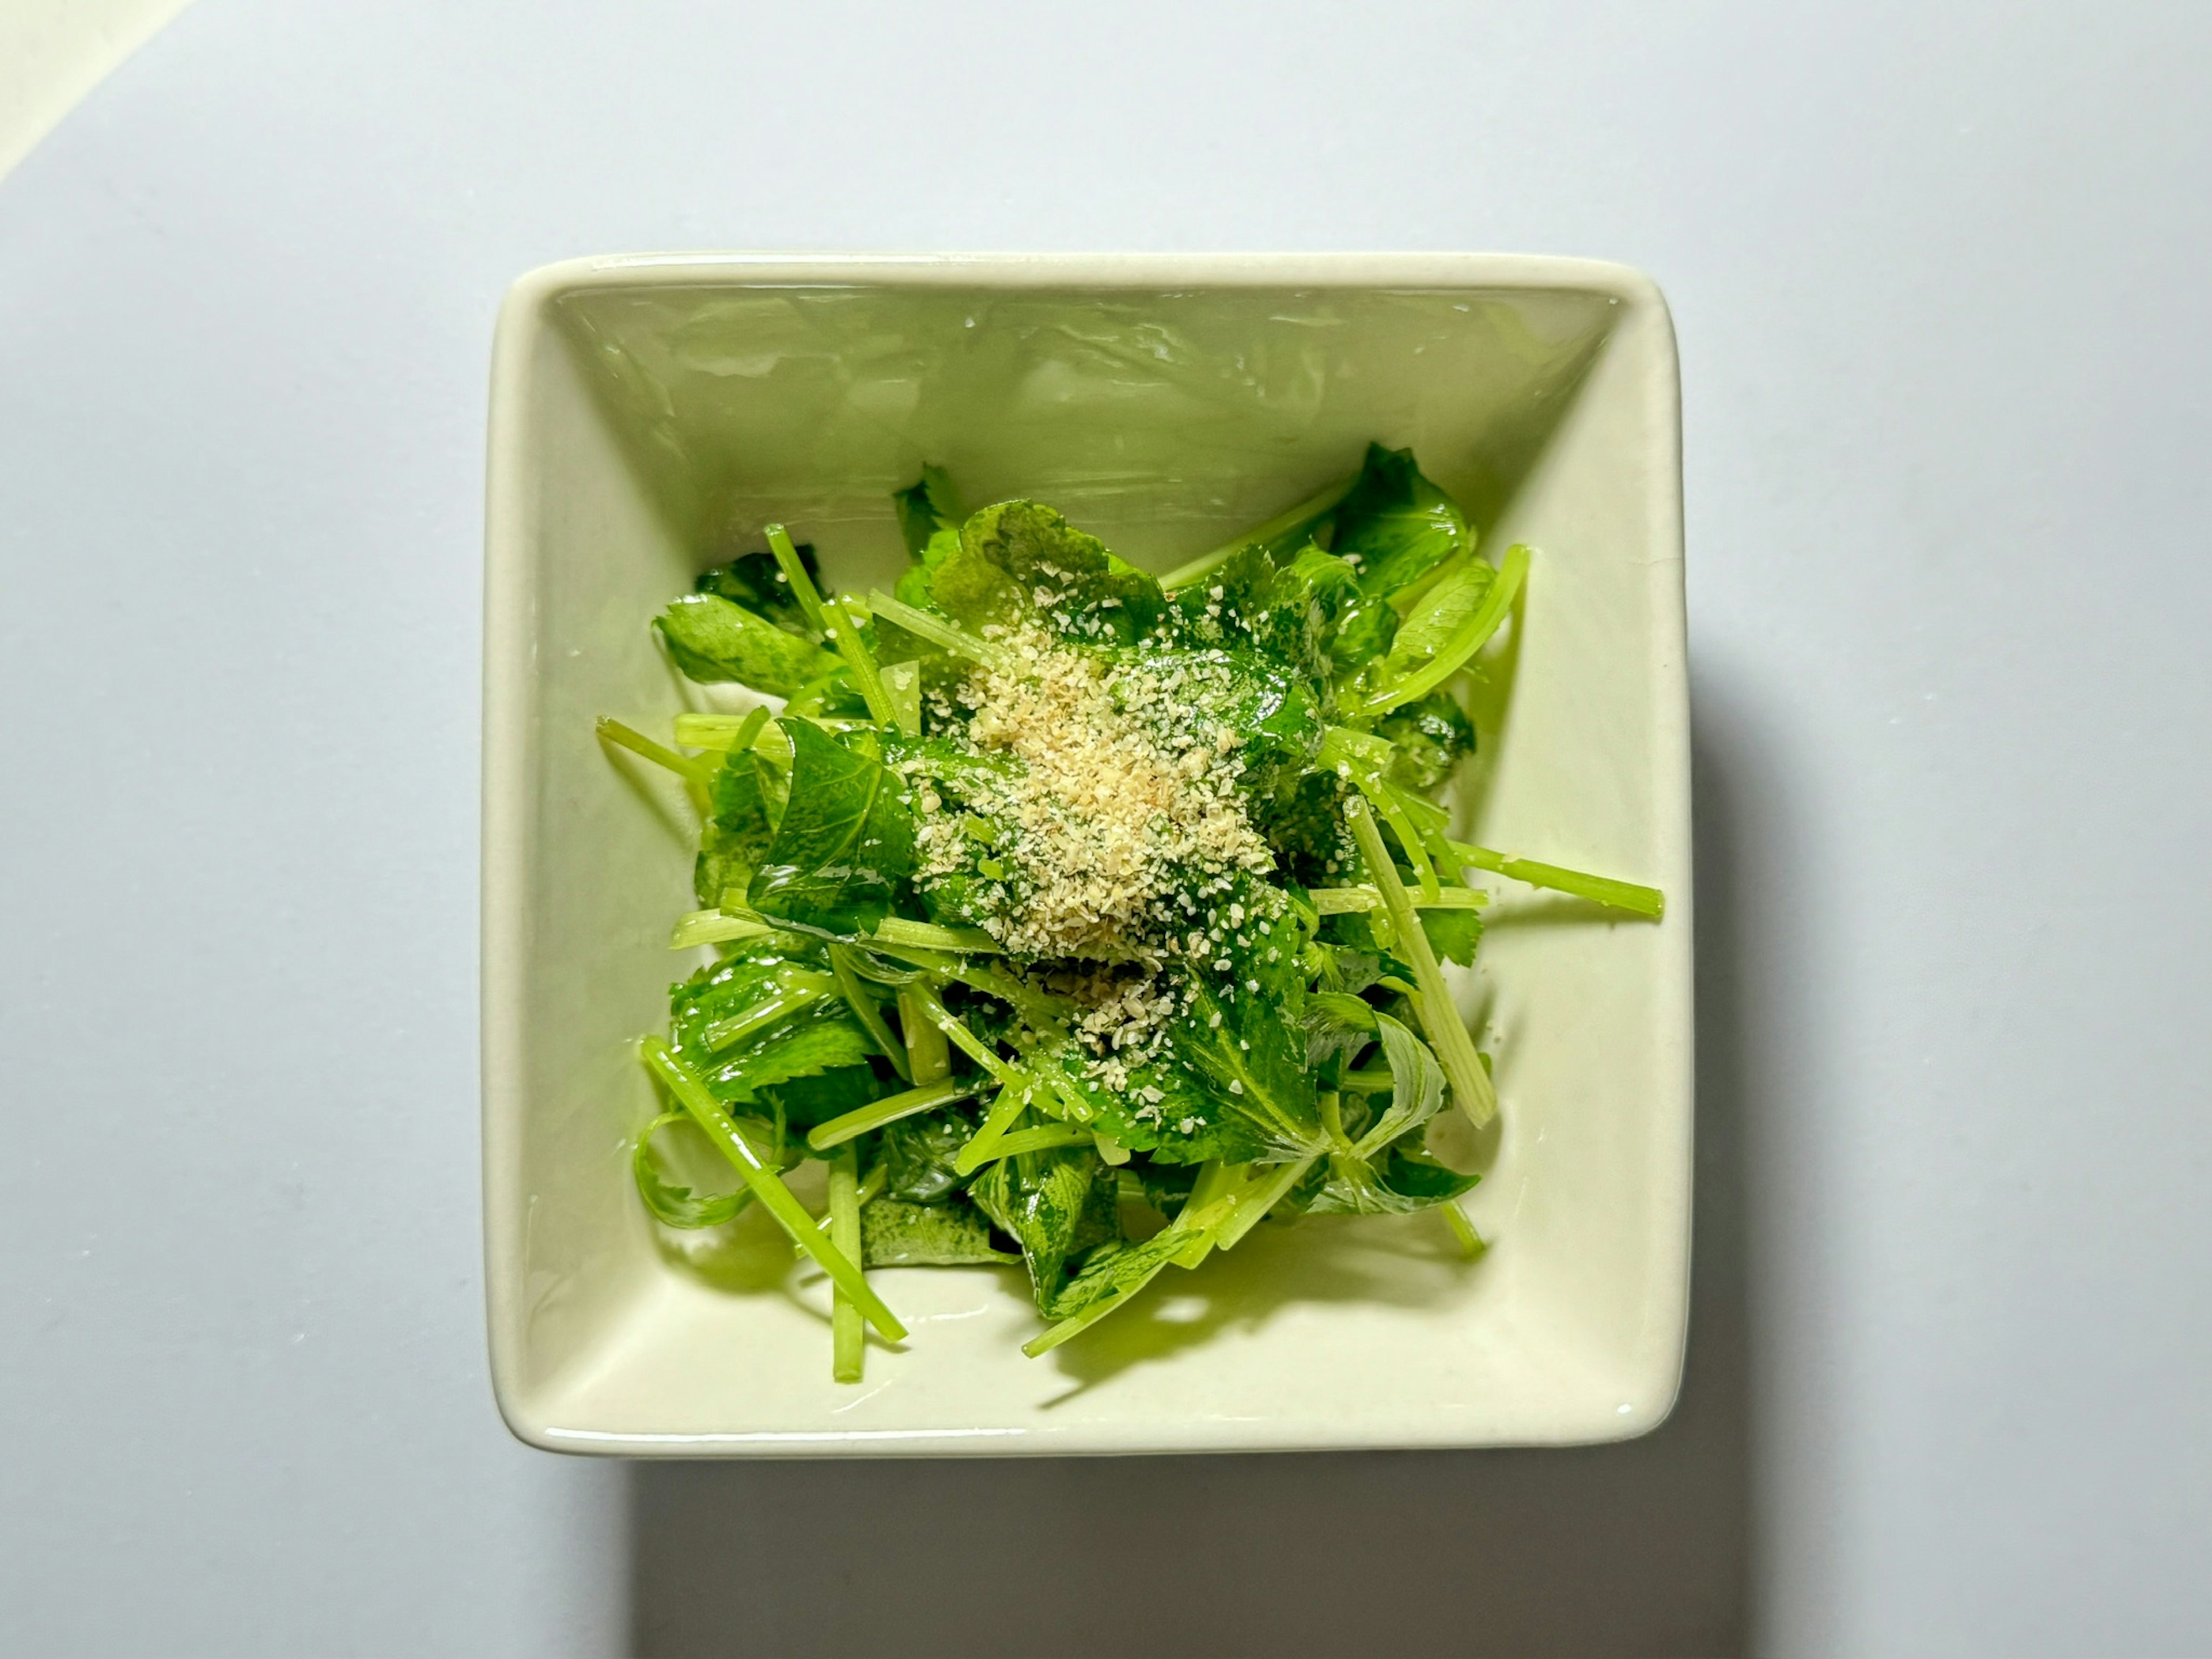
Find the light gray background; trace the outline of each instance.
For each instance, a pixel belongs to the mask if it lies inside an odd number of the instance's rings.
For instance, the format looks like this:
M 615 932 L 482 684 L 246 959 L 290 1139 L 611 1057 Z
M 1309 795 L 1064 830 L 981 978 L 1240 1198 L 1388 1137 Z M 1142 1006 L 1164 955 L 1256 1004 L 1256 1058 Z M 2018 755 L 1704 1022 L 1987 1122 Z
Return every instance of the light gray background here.
M 1324 5 L 326 4 L 201 0 L 0 185 L 0 676 L 7 812 L 0 819 L 1 1649 L 27 1653 L 1769 1651 L 1868 1654 L 2212 1652 L 2212 1208 L 2204 1047 L 2212 695 L 2207 179 L 2212 177 L 2212 9 Z M 1670 295 L 1683 346 L 1702 896 L 1699 1259 L 1689 1383 L 1676 1419 L 1644 1443 L 1593 1452 L 1078 1464 L 626 1468 L 552 1460 L 509 1443 L 490 1409 L 479 1325 L 474 1006 L 481 451 L 489 320 L 514 274 L 578 252 L 692 247 L 1498 248 L 1608 256 L 1648 268 Z

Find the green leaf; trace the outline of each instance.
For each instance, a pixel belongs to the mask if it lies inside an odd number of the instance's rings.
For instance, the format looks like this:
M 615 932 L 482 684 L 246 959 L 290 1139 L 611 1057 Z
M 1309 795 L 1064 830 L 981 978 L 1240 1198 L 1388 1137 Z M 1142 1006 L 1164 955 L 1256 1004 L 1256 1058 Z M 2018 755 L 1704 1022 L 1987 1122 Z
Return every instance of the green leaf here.
M 991 809 L 1026 769 L 1020 758 L 1003 751 L 967 752 L 950 737 L 913 738 L 888 732 L 884 738 L 885 761 L 904 781 L 910 794 L 934 793 L 939 804 L 931 817 L 965 825 L 970 856 L 949 872 L 917 879 L 927 919 L 942 925 L 978 927 L 1006 913 L 1012 892 L 1003 878 L 991 877 L 981 868 L 981 860 L 1013 842 L 1017 827 Z
M 864 1267 L 1012 1263 L 1021 1259 L 993 1246 L 989 1223 L 975 1206 L 962 1197 L 925 1205 L 881 1196 L 862 1207 L 860 1217 Z
M 813 963 L 765 945 L 706 967 L 672 990 L 671 1038 L 679 1057 L 700 1076 L 715 1097 L 732 1106 L 754 1102 L 778 1085 L 844 1067 L 866 1066 L 876 1044 L 839 998 L 817 997 L 750 1032 L 732 1047 L 715 1049 L 706 1038 L 716 1024 L 771 1001 L 784 984 L 786 970 L 798 965 L 811 971 Z
M 759 1098 L 783 1112 L 786 1122 L 793 1132 L 800 1132 L 855 1109 L 881 1097 L 890 1086 L 871 1063 L 855 1063 L 793 1078 L 758 1089 Z
M 1398 750 L 1385 775 L 1395 783 L 1425 794 L 1437 789 L 1450 779 L 1462 760 L 1476 752 L 1475 730 L 1457 702 L 1448 693 L 1438 691 L 1390 711 L 1375 727 L 1376 733 L 1389 739 Z
M 1454 1200 L 1479 1183 L 1480 1176 L 1459 1175 L 1424 1152 L 1409 1151 L 1395 1143 L 1373 1161 L 1340 1155 L 1327 1159 L 1328 1181 L 1306 1207 L 1307 1213 L 1408 1213 Z
M 895 1121 L 884 1129 L 879 1157 L 887 1171 L 886 1192 L 890 1197 L 918 1204 L 935 1203 L 954 1191 L 965 1179 L 955 1170 L 955 1158 L 975 1131 L 977 1120 L 974 1115 L 956 1107 Z
M 1150 631 L 1164 612 L 1166 600 L 1156 580 L 1115 556 L 1095 538 L 1076 529 L 1054 509 L 1033 501 L 1014 501 L 985 507 L 969 519 L 962 529 L 959 549 L 939 563 L 927 579 L 931 599 L 947 616 L 972 628 L 992 623 L 1012 624 L 1030 616 L 1084 638 L 1130 644 Z
M 949 533 L 957 540 L 963 517 L 948 475 L 942 467 L 927 465 L 916 483 L 892 495 L 896 511 L 910 558 L 921 562 L 936 538 Z
M 1371 668 L 1387 656 L 1401 620 L 1386 595 L 1361 594 L 1343 607 L 1328 645 L 1334 671 L 1340 679 L 1353 679 Z
M 1304 922 L 1279 890 L 1244 878 L 1234 890 L 1249 918 L 1244 932 L 1224 938 L 1216 959 L 1194 969 L 1189 1007 L 1170 1025 L 1169 1051 L 1178 1064 L 1198 1074 L 1210 1085 L 1214 1115 L 1226 1112 L 1243 1120 L 1268 1152 L 1291 1158 L 1318 1150 L 1324 1143 L 1313 1079 L 1304 1068 Z M 1262 935 L 1256 924 L 1267 920 L 1271 931 Z
M 1191 1244 L 1193 1235 L 1170 1228 L 1143 1242 L 1104 1247 L 1092 1252 L 1079 1270 L 1042 1310 L 1046 1319 L 1057 1322 L 1077 1317 L 1110 1298 L 1138 1291 Z
M 1243 788 L 1261 791 L 1272 789 L 1284 769 L 1301 772 L 1310 763 L 1324 727 L 1313 692 L 1301 674 L 1245 647 L 1207 648 L 1171 648 L 1146 652 L 1137 659 L 1150 677 L 1178 684 L 1177 697 L 1199 704 L 1216 723 L 1228 726 L 1240 740 L 1247 768 Z
M 1310 544 L 1279 566 L 1258 546 L 1247 546 L 1231 556 L 1204 580 L 1174 594 L 1166 621 L 1169 635 L 1194 650 L 1224 646 L 1265 661 L 1272 672 L 1295 674 L 1316 696 L 1323 692 L 1333 670 L 1328 645 L 1346 608 L 1359 600 L 1356 575 L 1351 564 Z
M 854 744 L 836 739 L 809 721 L 787 717 L 778 722 L 792 745 L 790 799 L 750 888 L 748 903 L 761 914 L 848 938 L 866 932 L 890 911 L 915 864 L 915 830 L 897 781 L 881 763 Z
M 697 1230 L 721 1224 L 734 1218 L 752 1197 L 750 1188 L 742 1186 L 735 1192 L 700 1195 L 690 1186 L 675 1184 L 663 1176 L 654 1139 L 665 1131 L 675 1131 L 686 1125 L 695 1135 L 699 1131 L 688 1113 L 678 1111 L 660 1115 L 639 1133 L 634 1146 L 632 1164 L 635 1182 L 649 1212 L 664 1224 L 680 1230 Z
M 1484 927 L 1480 911 L 1469 908 L 1431 909 L 1420 912 L 1423 928 L 1435 953 L 1440 957 L 1469 968 L 1474 965 Z
M 1434 1117 L 1444 1099 L 1445 1077 L 1431 1048 L 1398 1020 L 1377 1010 L 1372 1016 L 1392 1078 L 1391 1104 L 1376 1122 L 1361 1135 L 1352 1152 L 1365 1158 L 1413 1130 L 1423 1127 Z
M 655 622 L 681 672 L 696 683 L 736 682 L 770 694 L 787 696 L 840 665 L 837 657 L 716 593 L 699 593 L 676 599 Z
M 1473 544 L 1466 516 L 1455 501 L 1419 471 L 1410 450 L 1390 451 L 1370 443 L 1358 482 L 1337 510 L 1332 551 L 1356 565 L 1360 589 L 1370 596 L 1384 596 L 1401 590 Z
M 1486 561 L 1469 556 L 1443 572 L 1414 603 L 1395 635 L 1382 674 L 1385 681 L 1402 678 L 1450 647 L 1456 635 L 1478 611 L 1496 580 L 1498 572 Z
M 1020 1244 L 1040 1310 L 1049 1308 L 1062 1283 L 1064 1267 L 1073 1255 L 1119 1235 L 1114 1173 L 1089 1146 L 1024 1154 L 994 1162 L 969 1188 L 969 1195 L 980 1209 Z
M 750 553 L 701 574 L 695 584 L 696 592 L 717 595 L 740 605 L 789 632 L 805 635 L 810 630 L 799 603 L 771 552 Z M 801 544 L 795 549 L 805 570 L 818 581 L 819 564 L 811 544 Z
M 753 750 L 750 749 L 726 752 L 710 784 L 712 817 L 702 829 L 701 848 L 695 867 L 695 891 L 702 908 L 715 908 L 732 890 L 738 900 L 744 900 L 754 872 L 773 840 L 776 819 L 781 810 L 784 779 Z
M 1175 1057 L 1128 1066 L 1126 1086 L 1111 1090 L 1085 1074 L 1080 1054 L 1071 1051 L 1062 1054 L 1060 1069 L 1089 1109 L 1091 1129 L 1163 1164 L 1193 1165 L 1212 1160 L 1239 1164 L 1261 1157 L 1270 1143 L 1261 1127 L 1246 1113 L 1226 1107 L 1212 1080 Z

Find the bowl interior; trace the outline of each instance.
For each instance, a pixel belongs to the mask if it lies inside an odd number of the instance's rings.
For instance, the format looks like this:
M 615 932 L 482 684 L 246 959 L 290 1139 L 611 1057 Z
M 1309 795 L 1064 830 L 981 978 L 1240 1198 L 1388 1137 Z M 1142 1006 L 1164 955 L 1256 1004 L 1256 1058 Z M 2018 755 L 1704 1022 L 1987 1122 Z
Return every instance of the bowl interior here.
M 1686 1265 L 1689 1120 L 1686 768 L 1672 337 L 1649 286 L 1601 267 L 1486 277 L 1475 261 L 1449 282 L 1073 280 L 1052 270 L 605 265 L 526 280 L 503 318 L 495 392 L 488 666 L 486 909 L 487 1191 L 495 1378 L 510 1423 L 540 1444 L 629 1452 L 1082 1450 L 1581 1441 L 1636 1432 L 1664 1416 L 1678 1379 Z M 1134 562 L 1164 569 L 1351 471 L 1370 438 L 1406 446 L 1471 508 L 1493 553 L 1516 538 L 1540 548 L 1525 608 L 1473 698 L 1482 750 L 1459 787 L 1463 828 L 1492 846 L 1666 886 L 1668 921 L 1631 924 L 1502 883 L 1479 968 L 1460 988 L 1497 1066 L 1503 1129 L 1456 1151 L 1488 1171 L 1466 1207 L 1494 1248 L 1469 1267 L 1432 1215 L 1269 1229 L 1040 1362 L 1016 1352 L 1036 1322 L 1014 1273 L 988 1269 L 884 1271 L 879 1287 L 915 1330 L 904 1352 L 872 1349 L 865 1385 L 830 1382 L 825 1290 L 757 1215 L 711 1235 L 658 1233 L 630 1191 L 627 1142 L 655 1108 L 629 1044 L 665 1021 L 666 986 L 695 964 L 665 943 L 690 897 L 690 817 L 679 794 L 596 743 L 592 718 L 613 713 L 651 729 L 702 697 L 665 665 L 646 623 L 700 568 L 750 546 L 769 518 L 815 543 L 831 581 L 860 588 L 895 574 L 903 557 L 888 497 L 930 461 L 947 465 L 970 505 L 1019 494 L 1049 500 Z

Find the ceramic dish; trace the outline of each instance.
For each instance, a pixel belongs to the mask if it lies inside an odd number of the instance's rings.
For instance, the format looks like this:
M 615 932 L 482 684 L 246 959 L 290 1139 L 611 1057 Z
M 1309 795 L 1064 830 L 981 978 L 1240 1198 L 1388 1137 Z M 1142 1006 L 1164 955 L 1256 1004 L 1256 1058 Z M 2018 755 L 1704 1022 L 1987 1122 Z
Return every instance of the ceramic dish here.
M 1676 357 L 1663 300 L 1640 274 L 1591 262 L 1498 256 L 620 257 L 562 264 L 524 276 L 506 300 L 494 354 L 488 501 L 483 990 L 487 1279 L 498 1405 L 524 1440 L 558 1450 L 634 1455 L 1052 1454 L 1586 1443 L 1637 1435 L 1663 1419 L 1678 1389 L 1686 1320 L 1692 1160 L 1690 843 Z M 1018 493 L 1051 501 L 1129 558 L 1164 569 L 1351 471 L 1370 438 L 1407 446 L 1478 520 L 1492 550 L 1522 539 L 1540 549 L 1522 616 L 1475 702 L 1483 750 L 1459 786 L 1462 829 L 1486 844 L 1663 887 L 1664 923 L 1625 922 L 1504 883 L 1463 1003 L 1496 1062 L 1503 1133 L 1461 1152 L 1488 1169 L 1465 1207 L 1493 1248 L 1469 1267 L 1431 1216 L 1268 1229 L 1041 1361 L 1018 1352 L 1038 1322 L 1012 1269 L 900 1269 L 872 1276 L 914 1332 L 902 1352 L 873 1348 L 862 1386 L 830 1380 L 826 1288 L 757 1214 L 714 1236 L 659 1233 L 630 1187 L 627 1145 L 655 1106 L 632 1042 L 665 1021 L 666 987 L 693 964 L 666 948 L 670 921 L 690 905 L 684 805 L 609 760 L 592 730 L 599 714 L 660 726 L 694 697 L 650 641 L 655 610 L 771 518 L 817 543 L 832 582 L 865 589 L 903 557 L 887 495 L 939 461 L 978 502 Z

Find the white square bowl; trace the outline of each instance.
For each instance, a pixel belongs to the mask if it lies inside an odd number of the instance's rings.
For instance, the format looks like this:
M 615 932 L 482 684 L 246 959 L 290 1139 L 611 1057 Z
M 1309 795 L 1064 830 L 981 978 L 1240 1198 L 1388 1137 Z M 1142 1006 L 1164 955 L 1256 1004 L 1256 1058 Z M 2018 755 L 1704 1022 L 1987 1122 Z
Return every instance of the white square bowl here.
M 483 984 L 485 1189 L 490 1345 L 499 1408 L 520 1438 L 560 1451 L 668 1455 L 1050 1454 L 1583 1443 L 1635 1436 L 1663 1419 L 1678 1390 L 1686 1314 L 1692 1158 L 1689 781 L 1676 359 L 1664 301 L 1641 274 L 1591 262 L 1513 256 L 632 257 L 568 262 L 524 276 L 506 300 L 495 345 L 488 500 Z M 1163 569 L 1352 470 L 1369 439 L 1405 447 L 1471 510 L 1492 550 L 1523 539 L 1540 549 L 1522 615 L 1474 707 L 1483 748 L 1460 791 L 1463 825 L 1485 843 L 1664 887 L 1664 923 L 1611 923 L 1574 902 L 1503 891 L 1463 1000 L 1496 1063 L 1504 1124 L 1468 1211 L 1493 1247 L 1470 1267 L 1433 1216 L 1326 1220 L 1260 1233 L 1040 1361 L 1017 1351 L 1038 1324 L 1018 1273 L 985 1268 L 881 1270 L 874 1279 L 914 1332 L 903 1352 L 872 1347 L 864 1385 L 830 1381 L 825 1290 L 757 1213 L 716 1237 L 659 1233 L 630 1187 L 628 1142 L 655 1109 L 633 1040 L 665 1024 L 666 987 L 690 969 L 665 942 L 689 898 L 690 825 L 680 799 L 612 762 L 592 736 L 596 714 L 661 723 L 695 697 L 652 646 L 647 619 L 771 518 L 817 544 L 832 583 L 864 588 L 903 560 L 888 495 L 938 461 L 975 503 L 1018 494 L 1049 500 L 1133 560 Z

